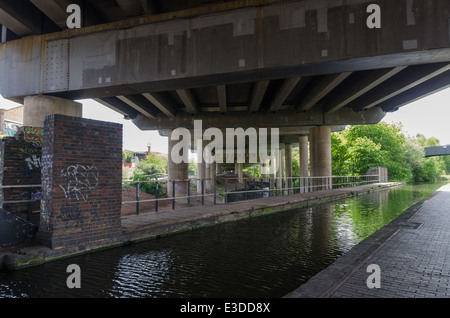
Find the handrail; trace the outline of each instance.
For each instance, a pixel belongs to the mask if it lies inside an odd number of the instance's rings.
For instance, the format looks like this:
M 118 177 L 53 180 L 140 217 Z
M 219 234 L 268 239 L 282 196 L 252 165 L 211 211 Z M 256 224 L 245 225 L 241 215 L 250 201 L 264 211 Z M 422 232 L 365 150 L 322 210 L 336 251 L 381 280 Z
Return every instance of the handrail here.
M 272 177 L 268 176 L 248 178 L 244 177 L 242 178 L 224 175 L 223 193 L 219 193 L 219 198 L 223 197 L 223 204 L 228 203 L 228 196 L 233 195 L 244 194 L 246 201 L 248 194 L 256 193 L 266 193 L 270 196 L 287 195 L 291 193 L 302 193 L 320 191 L 338 187 L 346 187 L 379 182 L 379 175 L 341 176 L 322 176 L 300 177 Z M 218 177 L 213 178 L 193 178 L 172 180 L 155 178 L 154 180 L 122 180 L 122 184 L 131 183 L 136 184 L 136 200 L 126 201 L 122 201 L 122 204 L 136 204 L 136 214 L 139 214 L 140 210 L 139 203 L 151 202 L 155 202 L 155 212 L 158 212 L 158 201 L 172 200 L 172 209 L 175 209 L 175 204 L 176 200 L 187 200 L 189 206 L 191 206 L 191 199 L 201 198 L 204 206 L 206 197 L 214 197 L 214 204 L 217 204 Z M 0 201 L 1 204 L 29 203 L 41 200 L 39 199 L 31 199 L 31 188 L 37 188 L 42 186 L 39 183 L 32 185 L 0 185 L 0 189 L 17 188 L 29 188 L 30 199 L 26 200 L 20 200 Z M 140 183 L 156 183 L 155 194 L 157 198 L 151 199 L 140 199 Z M 172 183 L 172 192 L 167 198 L 159 197 L 159 183 L 166 183 L 166 189 L 169 182 Z M 187 195 L 179 196 L 175 195 L 175 186 L 180 183 L 187 183 Z M 191 182 L 201 189 L 201 193 L 191 194 Z M 208 189 L 213 189 L 212 193 L 207 191 L 205 184 L 208 180 L 211 184 Z M 234 184 L 234 190 L 229 191 L 228 187 Z M 247 189 L 248 184 L 253 188 Z M 242 184 L 245 186 L 242 190 Z M 241 188 L 239 190 L 238 183 Z
M 219 197 L 223 197 L 223 203 L 227 204 L 229 195 L 245 194 L 246 199 L 248 194 L 255 193 L 268 193 L 269 196 L 274 196 L 290 194 L 290 192 L 297 193 L 314 192 L 339 187 L 339 188 L 379 182 L 379 175 L 337 176 L 323 176 L 301 177 L 277 177 L 243 178 L 228 176 L 224 176 L 224 193 L 219 194 Z M 203 206 L 205 203 L 204 198 L 214 196 L 214 204 L 217 204 L 217 198 L 218 178 L 188 178 L 190 179 L 164 180 L 138 180 L 130 182 L 136 184 L 136 200 L 126 201 L 122 201 L 122 204 L 136 204 L 136 214 L 139 214 L 139 203 L 150 202 L 155 202 L 155 212 L 158 212 L 158 201 L 172 200 L 172 209 L 175 209 L 175 204 L 176 200 L 187 200 L 189 206 L 191 206 L 190 200 L 201 197 Z M 140 183 L 156 183 L 158 188 L 160 183 L 167 183 L 172 182 L 172 190 L 179 183 L 187 183 L 187 195 L 179 196 L 175 196 L 175 190 L 167 197 L 161 199 L 158 195 L 158 190 L 156 190 L 156 198 L 143 200 L 139 198 L 139 187 Z M 190 190 L 192 182 L 198 186 L 200 182 L 201 194 L 190 194 Z M 205 185 L 206 180 L 214 183 L 209 187 L 213 189 L 213 193 L 205 193 Z M 235 191 L 228 191 L 229 182 L 234 183 Z M 240 185 L 244 184 L 244 190 L 238 190 L 238 182 Z M 255 189 L 247 189 L 248 184 L 252 185 Z M 122 183 L 130 183 L 128 179 Z

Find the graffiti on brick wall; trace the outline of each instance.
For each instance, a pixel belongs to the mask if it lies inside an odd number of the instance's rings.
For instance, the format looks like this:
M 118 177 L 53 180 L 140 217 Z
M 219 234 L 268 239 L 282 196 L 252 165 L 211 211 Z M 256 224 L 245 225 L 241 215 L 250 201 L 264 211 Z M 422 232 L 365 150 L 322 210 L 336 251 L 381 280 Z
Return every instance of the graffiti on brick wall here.
M 49 175 L 51 173 L 52 169 L 53 166 L 52 155 L 44 155 L 42 156 L 41 165 L 41 175 L 42 193 L 46 195 L 50 195 L 51 191 L 51 187 Z
M 67 222 L 73 222 L 73 226 L 78 226 L 82 223 L 80 210 L 79 210 L 78 206 L 65 206 L 61 208 L 61 213 L 58 217 Z
M 35 155 L 32 155 L 32 156 L 25 158 L 25 161 L 29 169 L 29 170 L 33 170 L 35 168 L 40 168 L 41 166 L 41 158 Z
M 40 175 L 41 164 L 42 144 L 43 129 L 35 127 L 24 127 L 23 137 L 24 141 L 28 144 L 23 148 L 19 149 L 24 155 L 24 165 L 21 171 L 22 176 L 29 177 L 34 177 Z
M 41 146 L 42 146 L 43 128 L 33 127 L 24 127 L 24 139 L 26 142 Z
M 86 201 L 88 198 L 91 191 L 97 188 L 98 184 L 99 175 L 97 167 L 93 166 L 84 166 L 79 164 L 70 166 L 66 169 L 61 170 L 61 176 L 65 178 L 65 182 L 64 185 L 60 185 L 64 192 L 65 197 L 68 199 L 73 199 Z

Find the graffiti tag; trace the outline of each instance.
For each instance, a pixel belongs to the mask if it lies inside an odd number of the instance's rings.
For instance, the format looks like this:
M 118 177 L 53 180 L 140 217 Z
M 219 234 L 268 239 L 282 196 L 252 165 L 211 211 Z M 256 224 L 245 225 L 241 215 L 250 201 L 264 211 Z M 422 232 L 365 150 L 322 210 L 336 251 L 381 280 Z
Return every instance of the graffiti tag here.
M 91 191 L 97 188 L 99 175 L 97 167 L 93 166 L 84 166 L 76 164 L 78 165 L 70 166 L 66 169 L 61 170 L 61 176 L 65 178 L 65 184 L 60 186 L 63 190 L 66 198 L 71 199 L 75 198 L 77 201 L 81 200 L 86 201 Z

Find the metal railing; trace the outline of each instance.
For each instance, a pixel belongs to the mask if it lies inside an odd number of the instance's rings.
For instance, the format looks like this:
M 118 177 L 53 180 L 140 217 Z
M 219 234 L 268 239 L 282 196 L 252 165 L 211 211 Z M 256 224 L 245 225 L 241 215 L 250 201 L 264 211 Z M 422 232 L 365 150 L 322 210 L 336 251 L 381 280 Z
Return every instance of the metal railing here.
M 349 187 L 379 182 L 379 175 L 365 175 L 363 176 L 341 176 L 272 178 L 246 178 L 228 177 L 224 176 L 212 179 L 200 179 L 194 178 L 179 180 L 168 180 L 164 178 L 156 180 L 142 181 L 124 180 L 123 183 L 127 183 L 136 187 L 136 200 L 126 201 L 122 201 L 122 204 L 136 204 L 136 216 L 140 213 L 140 203 L 151 202 L 155 203 L 154 211 L 159 212 L 159 202 L 170 200 L 173 211 L 176 206 L 176 202 L 186 202 L 188 207 L 192 206 L 192 200 L 199 198 L 201 201 L 201 205 L 205 205 L 207 199 L 212 197 L 210 204 L 225 204 L 232 201 L 244 201 L 249 199 L 287 195 L 297 193 L 303 193 L 312 192 Z M 155 183 L 154 199 L 140 199 L 140 186 L 144 183 Z M 160 190 L 165 187 L 166 191 L 171 190 L 166 196 L 160 196 Z M 185 195 L 178 195 L 176 190 L 177 188 L 184 189 Z M 171 187 L 167 186 L 171 183 Z
M 228 177 L 225 175 L 220 178 L 208 179 L 201 179 L 193 178 L 181 180 L 167 180 L 167 178 L 156 178 L 152 180 L 145 181 L 123 180 L 122 183 L 129 184 L 136 187 L 136 200 L 126 201 L 122 201 L 122 204 L 135 204 L 136 216 L 140 214 L 140 203 L 151 202 L 155 203 L 154 211 L 159 212 L 159 203 L 170 200 L 173 211 L 176 206 L 176 202 L 185 201 L 189 207 L 192 206 L 192 200 L 200 199 L 201 205 L 206 205 L 208 199 L 212 197 L 212 201 L 207 204 L 225 204 L 232 201 L 244 201 L 249 199 L 287 195 L 297 193 L 304 193 L 320 191 L 339 188 L 350 187 L 379 182 L 379 175 L 351 176 L 298 177 L 284 178 L 246 178 Z M 27 219 L 31 220 L 31 202 L 41 201 L 41 197 L 33 197 L 33 188 L 41 188 L 40 184 L 33 185 L 1 185 L 0 189 L 26 188 L 28 190 L 20 194 L 21 198 L 27 193 L 27 199 L 4 201 L 4 192 L 1 197 L 0 205 L 11 204 L 27 203 Z M 143 199 L 139 196 L 143 191 L 140 189 L 141 185 L 146 183 L 155 183 L 154 199 Z M 177 187 L 186 190 L 186 195 L 178 196 L 176 192 Z M 172 192 L 162 196 L 161 192 L 166 193 L 170 188 Z M 170 182 L 171 187 L 168 186 Z
M 36 202 L 41 200 L 41 195 L 39 191 L 37 196 L 33 197 L 33 188 L 41 188 L 41 184 L 36 184 L 32 185 L 1 185 L 0 188 L 2 191 L 0 203 L 0 207 L 6 204 L 12 204 L 27 203 L 27 221 L 30 221 L 32 212 L 31 203 Z M 17 196 L 21 195 L 22 199 L 18 200 L 4 200 L 4 189 L 28 189 L 20 194 L 16 194 Z M 25 193 L 28 199 L 23 199 Z

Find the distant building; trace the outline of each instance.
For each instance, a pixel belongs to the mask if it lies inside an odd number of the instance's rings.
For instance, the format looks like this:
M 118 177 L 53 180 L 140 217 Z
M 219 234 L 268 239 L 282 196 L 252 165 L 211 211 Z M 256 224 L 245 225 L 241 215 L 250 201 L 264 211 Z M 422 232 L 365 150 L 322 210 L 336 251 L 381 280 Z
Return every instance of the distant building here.
M 9 109 L 0 109 L 0 135 L 14 136 L 19 128 L 23 126 L 23 106 L 19 106 Z

